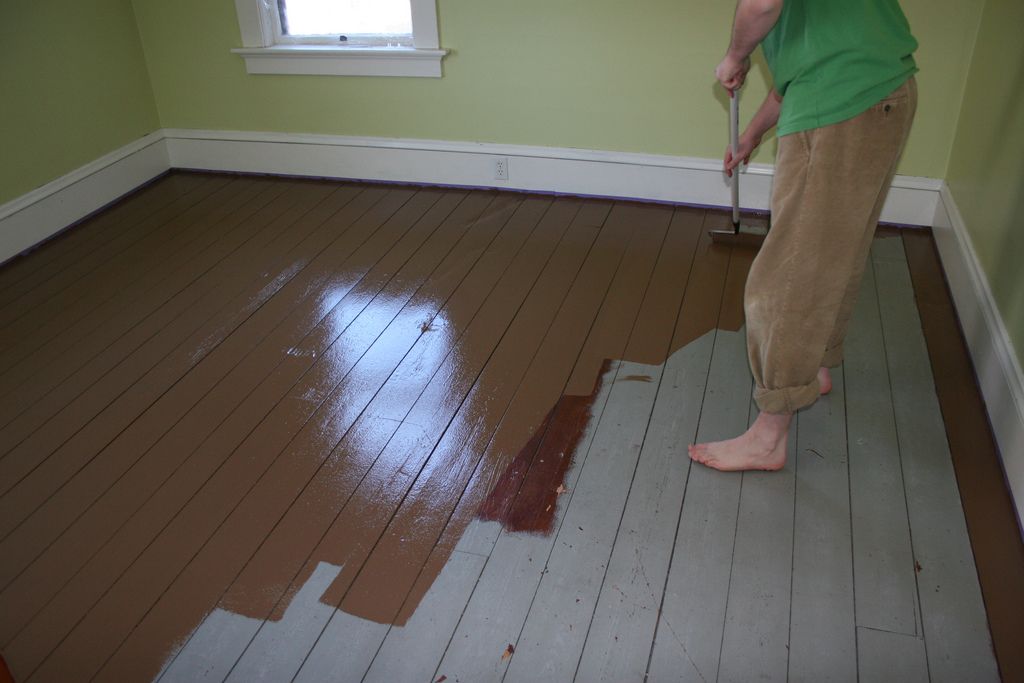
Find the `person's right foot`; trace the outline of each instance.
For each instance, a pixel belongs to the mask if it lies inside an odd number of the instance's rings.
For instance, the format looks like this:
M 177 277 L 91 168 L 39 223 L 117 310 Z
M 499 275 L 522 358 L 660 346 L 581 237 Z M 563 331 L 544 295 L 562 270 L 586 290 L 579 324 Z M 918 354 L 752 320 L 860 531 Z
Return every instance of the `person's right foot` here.
M 766 470 L 779 470 L 784 467 L 787 454 L 787 437 L 792 415 L 760 413 L 757 419 L 745 433 L 730 440 L 690 445 L 688 449 L 691 459 L 708 467 L 723 471 Z

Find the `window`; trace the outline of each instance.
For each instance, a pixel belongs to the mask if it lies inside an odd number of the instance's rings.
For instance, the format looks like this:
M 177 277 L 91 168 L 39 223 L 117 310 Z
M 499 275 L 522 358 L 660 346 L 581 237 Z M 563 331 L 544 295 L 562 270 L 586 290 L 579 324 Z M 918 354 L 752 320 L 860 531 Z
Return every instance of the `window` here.
M 341 0 L 330 2 L 319 0 L 278 0 L 274 23 L 276 43 L 394 46 L 413 47 L 413 36 L 411 5 L 409 0 Z
M 235 0 L 244 47 L 232 51 L 244 57 L 249 74 L 297 74 L 441 77 L 441 59 L 448 52 L 439 48 L 435 0 Z

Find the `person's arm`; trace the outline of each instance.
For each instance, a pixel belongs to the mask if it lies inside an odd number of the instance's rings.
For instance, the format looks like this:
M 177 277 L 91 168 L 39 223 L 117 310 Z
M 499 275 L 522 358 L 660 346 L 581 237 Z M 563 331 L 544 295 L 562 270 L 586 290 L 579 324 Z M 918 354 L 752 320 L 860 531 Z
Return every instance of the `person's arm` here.
M 741 163 L 749 163 L 749 159 L 754 150 L 758 147 L 765 133 L 776 125 L 780 114 L 782 99 L 773 89 L 768 94 L 755 115 L 737 141 L 737 153 L 734 158 L 731 146 L 726 149 L 723 166 L 727 174 L 731 176 L 733 170 Z
M 731 91 L 740 88 L 750 67 L 750 56 L 759 43 L 770 31 L 778 19 L 783 5 L 783 0 L 738 0 L 733 26 L 732 38 L 726 55 L 716 69 L 716 76 L 725 88 Z

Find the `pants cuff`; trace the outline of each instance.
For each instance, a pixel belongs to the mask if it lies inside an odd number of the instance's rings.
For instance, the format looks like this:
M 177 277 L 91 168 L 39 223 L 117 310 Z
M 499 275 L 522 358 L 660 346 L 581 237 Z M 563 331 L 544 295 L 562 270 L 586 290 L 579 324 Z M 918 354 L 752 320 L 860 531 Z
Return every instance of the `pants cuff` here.
M 757 386 L 754 393 L 754 399 L 759 409 L 763 412 L 775 414 L 785 414 L 794 413 L 801 409 L 812 405 L 820 395 L 820 388 L 816 377 L 811 384 L 800 386 L 777 389 L 765 389 Z
M 843 350 L 841 346 L 836 346 L 826 350 L 822 362 L 822 366 L 829 368 L 834 368 L 840 366 L 843 360 Z

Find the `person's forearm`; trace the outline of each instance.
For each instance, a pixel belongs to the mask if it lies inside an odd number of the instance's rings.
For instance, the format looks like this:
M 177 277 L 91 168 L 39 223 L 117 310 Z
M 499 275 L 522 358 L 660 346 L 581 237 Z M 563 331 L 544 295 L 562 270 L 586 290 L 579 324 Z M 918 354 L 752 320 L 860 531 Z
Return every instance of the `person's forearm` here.
M 778 19 L 782 8 L 783 0 L 739 0 L 734 21 L 732 38 L 728 53 L 733 58 L 740 61 L 749 57 L 760 42 L 770 31 Z
M 782 100 L 774 90 L 771 90 L 748 125 L 746 132 L 753 139 L 760 141 L 765 133 L 777 124 L 780 113 Z

